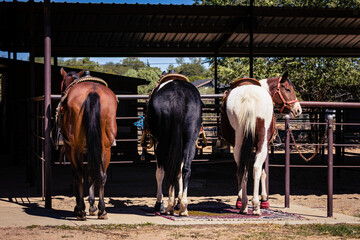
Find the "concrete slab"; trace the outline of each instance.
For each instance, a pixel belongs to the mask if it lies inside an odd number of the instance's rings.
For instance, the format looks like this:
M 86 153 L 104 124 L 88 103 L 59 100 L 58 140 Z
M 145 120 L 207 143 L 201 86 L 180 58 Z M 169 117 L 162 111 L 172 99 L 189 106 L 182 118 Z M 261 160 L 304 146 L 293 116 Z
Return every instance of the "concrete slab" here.
M 289 209 L 278 205 L 271 206 L 272 209 L 286 212 L 302 216 L 302 219 L 287 220 L 271 220 L 241 219 L 243 220 L 233 219 L 224 221 L 220 220 L 202 221 L 184 220 L 178 221 L 174 221 L 161 216 L 157 216 L 149 211 L 144 211 L 144 205 L 139 204 L 130 206 L 123 206 L 119 208 L 107 206 L 108 216 L 108 220 L 100 220 L 95 216 L 88 216 L 86 221 L 78 221 L 72 214 L 72 210 L 73 204 L 67 204 L 75 199 L 62 196 L 61 199 L 53 199 L 59 202 L 66 203 L 62 206 L 57 206 L 52 209 L 44 209 L 44 202 L 39 197 L 19 198 L 0 198 L 0 227 L 10 227 L 19 226 L 24 227 L 34 225 L 46 226 L 47 225 L 65 225 L 72 226 L 87 225 L 110 224 L 140 224 L 147 223 L 171 225 L 208 224 L 235 224 L 252 223 L 297 224 L 324 223 L 332 224 L 343 223 L 360 224 L 360 218 L 353 217 L 341 214 L 336 214 L 331 218 L 326 218 L 326 212 L 321 209 L 315 209 L 297 205 L 292 205 Z M 145 200 L 141 198 L 131 198 L 128 201 L 140 203 Z M 125 198 L 111 198 L 110 202 L 118 201 L 123 203 Z

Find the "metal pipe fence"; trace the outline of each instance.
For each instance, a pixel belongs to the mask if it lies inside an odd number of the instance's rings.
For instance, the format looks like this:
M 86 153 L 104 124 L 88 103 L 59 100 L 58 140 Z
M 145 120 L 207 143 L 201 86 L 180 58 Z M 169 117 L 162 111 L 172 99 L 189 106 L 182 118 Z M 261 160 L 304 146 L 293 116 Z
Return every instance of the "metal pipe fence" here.
M 270 164 L 268 158 L 266 162 L 266 170 L 270 167 L 284 167 L 285 171 L 285 207 L 290 207 L 290 168 L 328 168 L 328 193 L 327 214 L 328 218 L 333 216 L 333 206 L 332 202 L 333 190 L 333 168 L 360 168 L 359 164 L 350 166 L 342 165 L 338 165 L 334 166 L 333 161 L 333 148 L 346 147 L 359 147 L 360 145 L 356 143 L 348 144 L 339 142 L 338 138 L 334 144 L 334 136 L 333 138 L 334 127 L 345 126 L 360 126 L 360 123 L 344 123 L 335 118 L 336 122 L 334 124 L 333 114 L 325 113 L 327 116 L 327 122 L 321 122 L 320 117 L 316 117 L 315 122 L 310 122 L 310 119 L 302 121 L 300 120 L 290 120 L 290 116 L 286 116 L 284 121 L 277 121 L 277 125 L 284 124 L 285 140 L 280 146 L 284 148 L 285 161 L 284 164 Z M 51 140 L 44 137 L 44 97 L 36 97 L 31 99 L 31 102 L 36 105 L 36 112 L 31 114 L 36 123 L 32 133 L 33 136 L 36 141 L 32 143 L 32 155 L 37 159 L 41 161 L 42 177 L 42 196 L 45 197 L 44 188 L 47 181 L 44 177 L 44 173 L 45 169 L 44 164 L 45 160 L 44 153 L 44 148 L 45 142 Z M 200 96 L 205 104 L 203 108 L 203 126 L 208 133 L 210 142 L 213 149 L 208 154 L 209 159 L 213 154 L 216 147 L 215 141 L 219 139 L 220 109 L 220 104 L 216 104 L 218 99 L 222 98 L 223 94 L 209 94 Z M 322 155 L 326 146 L 328 150 L 328 156 L 327 165 L 305 165 L 291 164 L 291 148 L 296 145 L 301 146 L 317 146 L 322 148 Z M 327 128 L 326 136 L 327 138 L 327 143 L 323 142 L 311 143 L 293 143 L 290 134 L 291 128 L 291 124 L 313 126 Z M 360 109 L 360 103 L 324 102 L 304 102 L 299 102 L 303 108 L 315 109 L 344 109 L 348 108 L 353 109 Z M 144 100 L 148 99 L 148 95 L 116 95 L 119 101 L 128 100 L 138 100 L 138 114 L 143 116 L 144 106 L 144 101 L 140 105 L 139 100 Z M 141 133 L 139 130 L 137 138 L 132 138 L 122 139 L 118 137 L 115 141 L 120 142 L 140 142 Z M 141 118 L 138 116 L 131 116 L 121 117 L 117 116 L 116 120 L 132 120 L 136 121 Z M 61 95 L 51 95 L 53 103 L 57 102 L 61 99 Z M 131 161 L 111 161 L 111 163 L 131 163 Z M 198 159 L 199 162 L 206 162 L 211 161 L 208 159 Z M 321 111 L 316 114 L 325 114 Z M 53 164 L 59 164 L 59 162 L 53 162 Z M 267 189 L 269 184 L 267 181 Z

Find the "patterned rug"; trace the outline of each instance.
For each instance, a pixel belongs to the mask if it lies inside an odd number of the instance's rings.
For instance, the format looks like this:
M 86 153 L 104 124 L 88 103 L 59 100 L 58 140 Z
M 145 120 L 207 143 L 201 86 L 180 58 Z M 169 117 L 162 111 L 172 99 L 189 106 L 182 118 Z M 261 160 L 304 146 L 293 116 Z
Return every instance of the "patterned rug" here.
M 157 215 L 173 221 L 246 221 L 252 220 L 256 221 L 281 220 L 301 220 L 306 218 L 299 215 L 289 213 L 277 210 L 271 209 L 261 209 L 262 215 L 260 216 L 256 215 L 252 215 L 253 208 L 249 206 L 249 214 L 240 214 L 238 209 L 236 209 L 228 205 L 219 204 L 209 205 L 197 205 L 191 205 L 188 207 L 189 215 L 188 217 L 180 217 L 177 210 L 173 216 L 167 215 L 163 215 L 159 213 L 154 213 Z

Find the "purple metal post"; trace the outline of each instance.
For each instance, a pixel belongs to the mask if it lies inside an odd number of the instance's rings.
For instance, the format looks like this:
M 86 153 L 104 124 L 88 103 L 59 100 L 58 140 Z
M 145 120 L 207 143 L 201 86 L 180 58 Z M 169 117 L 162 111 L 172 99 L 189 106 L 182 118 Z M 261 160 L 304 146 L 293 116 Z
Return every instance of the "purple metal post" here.
M 265 165 L 266 179 L 266 191 L 269 197 L 269 154 L 267 154 L 267 157 L 265 161 Z
M 332 114 L 327 116 L 328 122 L 328 188 L 327 207 L 327 217 L 332 217 L 333 215 L 333 125 L 333 118 Z
M 290 206 L 290 115 L 286 115 L 285 118 L 285 128 L 286 132 L 285 147 L 285 208 L 289 208 Z
M 50 14 L 50 0 L 44 0 L 44 34 L 45 32 L 44 41 L 44 117 L 45 143 L 44 153 L 45 163 L 45 208 L 52 208 L 51 195 L 52 197 L 51 188 L 52 169 L 51 164 L 52 163 L 51 156 L 51 143 L 50 139 L 51 123 L 51 37 Z

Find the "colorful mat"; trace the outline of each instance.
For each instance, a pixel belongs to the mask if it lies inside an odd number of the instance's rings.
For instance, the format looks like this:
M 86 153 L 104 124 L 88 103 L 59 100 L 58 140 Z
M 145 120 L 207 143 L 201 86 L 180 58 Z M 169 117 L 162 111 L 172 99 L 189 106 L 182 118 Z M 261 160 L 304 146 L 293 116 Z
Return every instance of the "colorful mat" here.
M 253 220 L 256 221 L 283 220 L 299 220 L 304 219 L 302 216 L 281 211 L 272 209 L 261 209 L 262 215 L 260 216 L 252 214 L 253 208 L 249 207 L 249 214 L 240 214 L 238 209 L 236 209 L 230 206 L 224 206 L 222 205 L 218 206 L 214 205 L 198 205 L 192 206 L 190 205 L 188 209 L 189 213 L 189 217 L 180 217 L 176 211 L 174 215 L 162 215 L 159 213 L 155 214 L 170 220 L 175 221 L 249 221 Z

